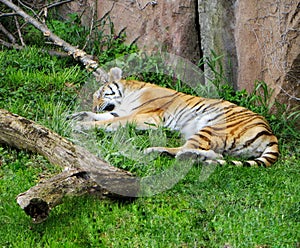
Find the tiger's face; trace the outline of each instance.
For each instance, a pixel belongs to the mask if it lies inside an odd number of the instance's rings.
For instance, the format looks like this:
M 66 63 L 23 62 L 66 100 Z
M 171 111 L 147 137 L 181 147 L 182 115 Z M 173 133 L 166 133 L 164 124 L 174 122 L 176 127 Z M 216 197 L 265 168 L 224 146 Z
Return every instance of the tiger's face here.
M 123 90 L 122 86 L 123 85 L 118 82 L 112 82 L 104 85 L 98 90 L 94 93 L 93 98 L 93 112 L 111 111 L 121 104 L 121 102 L 123 95 Z

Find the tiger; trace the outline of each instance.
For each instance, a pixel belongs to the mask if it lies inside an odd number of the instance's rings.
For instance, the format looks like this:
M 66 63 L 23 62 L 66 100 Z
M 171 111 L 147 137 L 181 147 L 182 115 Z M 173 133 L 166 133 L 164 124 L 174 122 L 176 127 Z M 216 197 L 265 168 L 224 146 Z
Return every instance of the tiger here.
M 208 163 L 216 163 L 222 165 L 227 163 L 223 156 L 233 156 L 241 159 L 229 161 L 238 166 L 256 166 L 269 167 L 277 161 L 279 154 L 278 141 L 264 117 L 243 107 L 222 99 L 213 99 L 190 95 L 154 84 L 133 80 L 122 79 L 122 71 L 119 67 L 110 68 L 108 82 L 101 86 L 93 95 L 93 102 L 92 111 L 75 113 L 71 117 L 77 120 L 76 129 L 85 130 L 96 128 L 103 128 L 108 131 L 115 131 L 129 123 L 134 123 L 136 129 L 142 130 L 155 129 L 162 126 L 174 131 L 179 131 L 186 143 L 179 147 L 149 147 L 144 150 L 145 154 L 156 152 L 160 154 L 168 154 L 178 159 L 196 159 Z

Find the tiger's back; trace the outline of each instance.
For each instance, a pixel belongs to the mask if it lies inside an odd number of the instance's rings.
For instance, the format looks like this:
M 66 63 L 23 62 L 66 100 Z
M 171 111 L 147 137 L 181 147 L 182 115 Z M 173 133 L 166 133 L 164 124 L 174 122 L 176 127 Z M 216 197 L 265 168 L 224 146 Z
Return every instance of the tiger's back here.
M 243 107 L 238 106 L 230 102 L 218 99 L 208 99 L 189 95 L 152 84 L 131 80 L 121 80 L 122 71 L 118 68 L 112 68 L 110 72 L 110 82 L 99 89 L 94 95 L 93 109 L 95 112 L 106 111 L 106 113 L 92 114 L 94 121 L 81 124 L 84 126 L 92 126 L 103 127 L 109 130 L 115 130 L 118 126 L 123 126 L 128 122 L 135 122 L 138 129 L 147 129 L 156 127 L 162 125 L 173 130 L 178 130 L 184 135 L 186 142 L 180 147 L 171 148 L 165 147 L 151 147 L 146 149 L 145 153 L 153 152 L 168 153 L 179 158 L 194 158 L 203 160 L 209 162 L 217 162 L 221 164 L 225 163 L 222 155 L 230 155 L 238 157 L 246 157 L 251 159 L 244 162 L 236 161 L 231 161 L 237 165 L 250 165 L 269 166 L 275 162 L 279 155 L 277 138 L 272 132 L 270 127 L 266 120 L 261 116 Z

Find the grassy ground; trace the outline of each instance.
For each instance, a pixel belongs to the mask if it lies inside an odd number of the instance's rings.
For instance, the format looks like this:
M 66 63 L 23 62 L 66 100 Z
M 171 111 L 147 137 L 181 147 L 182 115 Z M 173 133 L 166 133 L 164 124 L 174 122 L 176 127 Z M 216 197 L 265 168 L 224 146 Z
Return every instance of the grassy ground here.
M 41 156 L 0 145 L 0 247 L 7 247 L 300 247 L 300 143 L 297 131 L 286 126 L 270 116 L 272 125 L 276 130 L 280 140 L 281 156 L 278 162 L 270 168 L 246 168 L 229 166 L 217 167 L 206 180 L 201 180 L 202 165 L 195 165 L 181 181 L 169 190 L 155 196 L 140 198 L 132 202 L 100 200 L 95 196 L 88 196 L 66 199 L 64 203 L 53 210 L 47 220 L 40 224 L 32 224 L 30 219 L 17 205 L 15 197 L 37 183 L 41 178 L 50 177 L 60 169 L 50 164 Z M 68 134 L 64 117 L 68 111 L 73 112 L 74 101 L 81 86 L 87 75 L 80 67 L 69 60 L 63 60 L 51 57 L 34 48 L 21 51 L 0 51 L 1 76 L 0 81 L 0 107 L 34 120 L 65 136 Z M 135 145 L 136 149 L 146 147 L 154 136 L 151 132 L 139 133 L 129 127 L 125 132 L 114 134 L 97 133 L 100 154 L 113 164 L 133 172 L 141 176 L 150 175 L 164 169 L 175 162 L 171 158 L 165 157 L 157 158 L 145 164 L 144 160 L 139 157 L 135 160 L 129 159 L 121 153 L 115 135 L 122 135 L 122 141 Z M 165 137 L 169 142 L 178 142 L 178 135 L 167 133 Z

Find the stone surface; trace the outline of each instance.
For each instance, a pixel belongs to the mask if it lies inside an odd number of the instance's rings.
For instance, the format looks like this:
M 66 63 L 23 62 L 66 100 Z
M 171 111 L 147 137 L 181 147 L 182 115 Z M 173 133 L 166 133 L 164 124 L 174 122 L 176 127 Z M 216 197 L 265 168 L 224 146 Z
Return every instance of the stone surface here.
M 250 91 L 253 89 L 253 83 L 257 80 L 265 81 L 270 87 L 274 89 L 274 95 L 282 102 L 295 106 L 299 106 L 300 94 L 300 1 L 277 1 L 267 0 L 263 1 L 251 0 L 238 0 L 235 7 L 236 24 L 235 31 L 235 39 L 238 65 L 237 69 L 238 73 L 238 88 L 245 88 Z
M 140 49 L 151 50 L 156 50 L 170 53 L 181 56 L 190 60 L 196 62 L 200 59 L 200 49 L 198 39 L 198 32 L 196 23 L 196 1 L 192 0 L 181 0 L 173 1 L 169 0 L 163 1 L 152 1 L 153 5 L 149 0 L 109 0 L 105 1 L 98 1 L 97 12 L 99 19 L 109 13 L 110 19 L 114 23 L 115 31 L 118 32 L 125 29 L 127 36 L 127 43 L 136 42 Z
M 67 18 L 69 14 L 76 13 L 81 17 L 81 21 L 84 26 L 90 27 L 91 23 L 93 19 L 96 15 L 96 1 L 94 0 L 75 0 L 77 1 L 72 1 L 68 3 L 62 5 L 58 8 L 58 12 L 63 18 Z
M 222 65 L 223 70 L 230 83 L 236 83 L 237 79 L 237 59 L 234 34 L 235 20 L 234 11 L 234 7 L 235 0 L 213 0 L 209 1 L 205 0 L 198 0 L 198 9 L 200 29 L 200 35 L 201 47 L 203 52 L 203 56 L 210 58 L 212 57 L 212 51 L 218 56 L 223 56 L 219 61 Z M 205 66 L 205 71 L 206 79 L 209 80 L 213 78 L 213 75 L 208 66 Z

